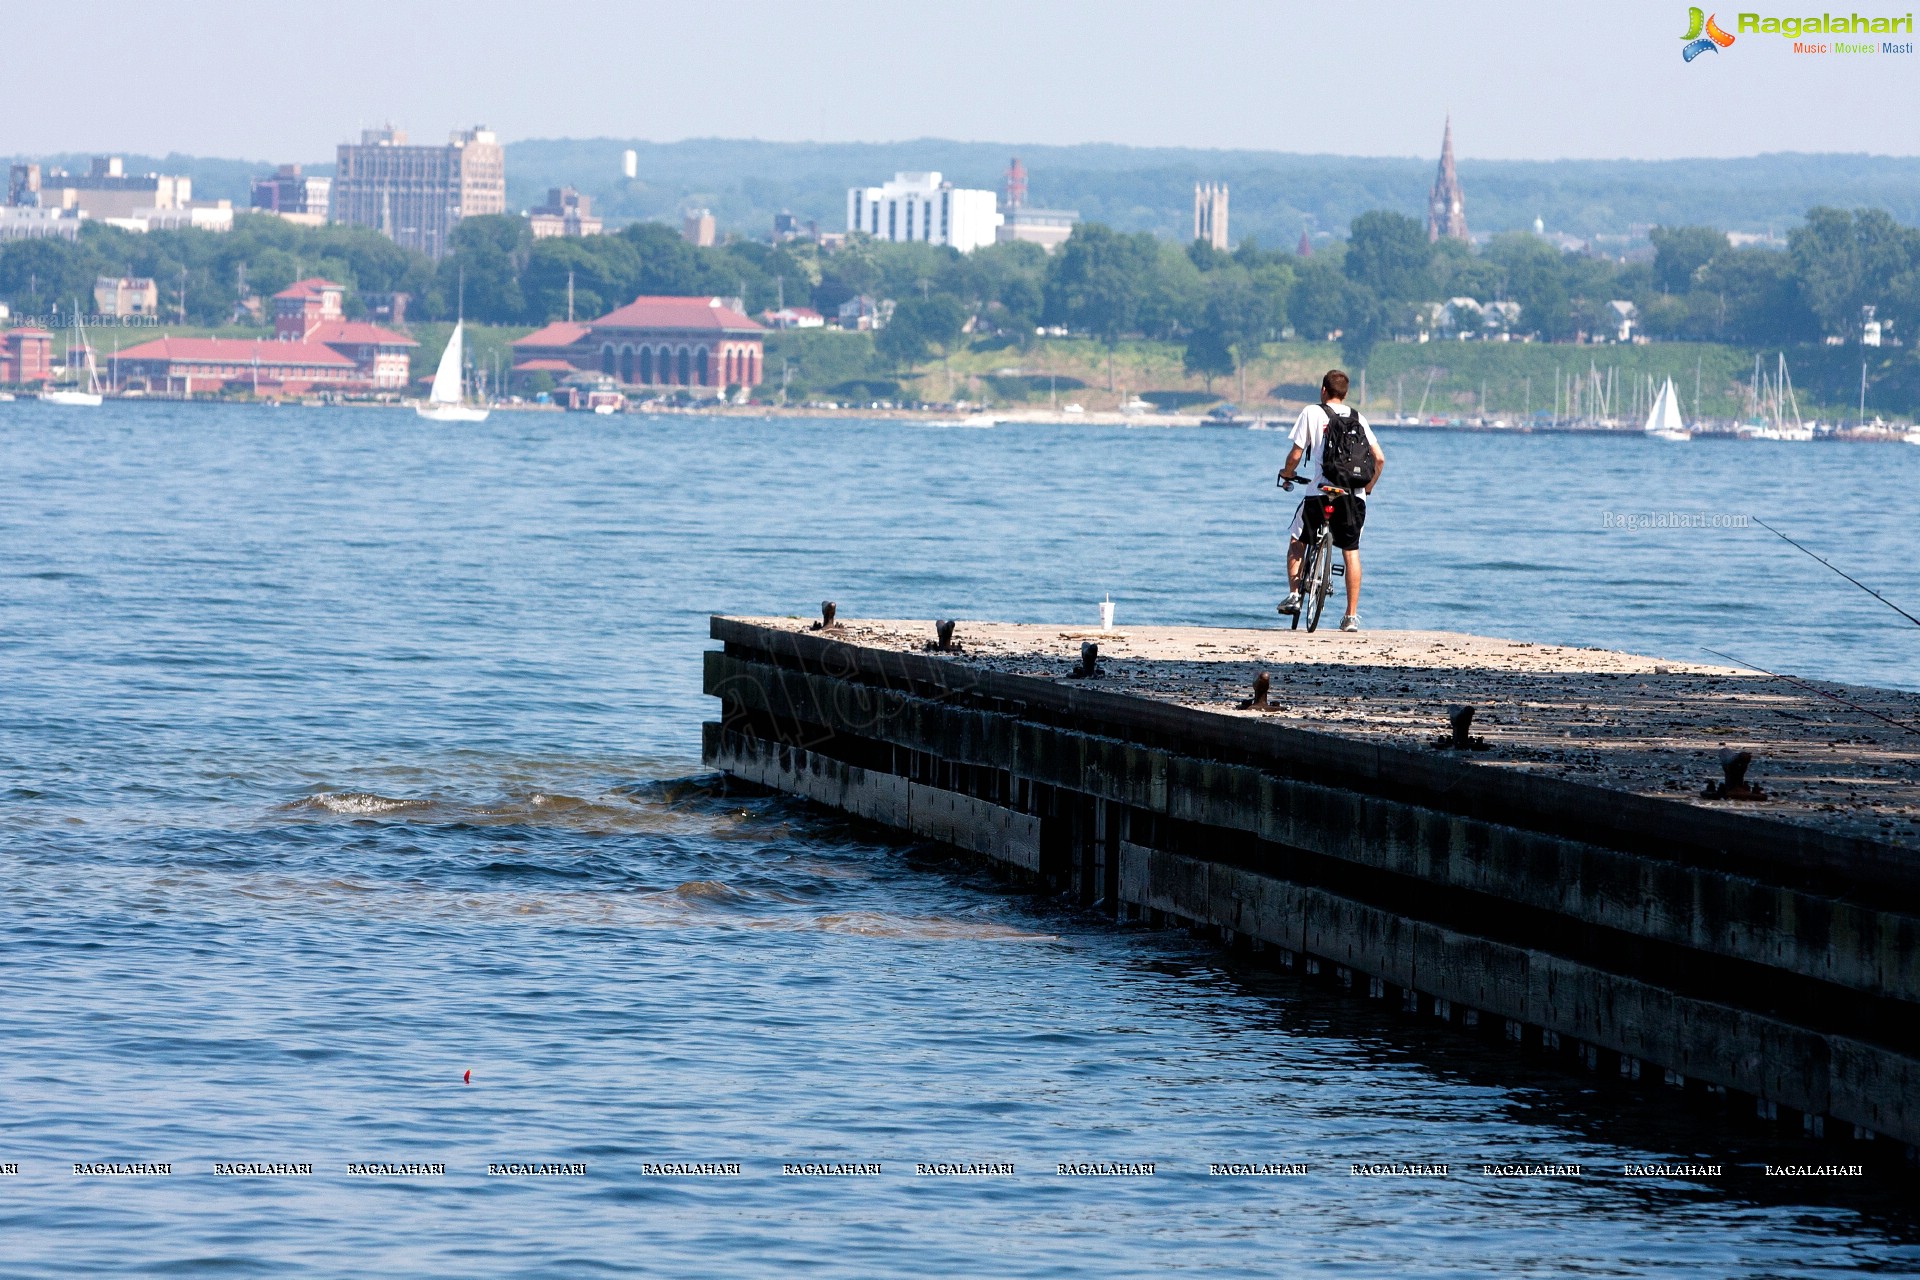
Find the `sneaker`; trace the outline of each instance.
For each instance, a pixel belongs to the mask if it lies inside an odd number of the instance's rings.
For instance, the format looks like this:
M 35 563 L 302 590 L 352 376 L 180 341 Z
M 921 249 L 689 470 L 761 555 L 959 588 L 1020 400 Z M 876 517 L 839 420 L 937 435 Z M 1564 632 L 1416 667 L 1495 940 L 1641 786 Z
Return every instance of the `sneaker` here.
M 1300 611 L 1302 600 L 1300 592 L 1290 592 L 1286 598 L 1277 606 L 1277 612 L 1282 615 L 1297 615 Z
M 1360 619 L 1358 614 L 1348 614 L 1343 617 L 1339 630 L 1343 632 L 1358 632 L 1360 628 L 1359 623 Z

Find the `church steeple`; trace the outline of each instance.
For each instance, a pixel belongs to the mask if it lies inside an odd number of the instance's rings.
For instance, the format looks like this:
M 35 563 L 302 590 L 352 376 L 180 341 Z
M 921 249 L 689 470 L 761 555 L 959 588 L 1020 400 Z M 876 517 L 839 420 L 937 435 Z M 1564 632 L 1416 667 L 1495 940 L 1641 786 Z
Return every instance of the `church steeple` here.
M 1430 195 L 1427 228 L 1430 242 L 1443 238 L 1470 240 L 1464 210 L 1464 199 L 1455 166 L 1449 112 L 1445 127 L 1442 152 L 1435 181 Z

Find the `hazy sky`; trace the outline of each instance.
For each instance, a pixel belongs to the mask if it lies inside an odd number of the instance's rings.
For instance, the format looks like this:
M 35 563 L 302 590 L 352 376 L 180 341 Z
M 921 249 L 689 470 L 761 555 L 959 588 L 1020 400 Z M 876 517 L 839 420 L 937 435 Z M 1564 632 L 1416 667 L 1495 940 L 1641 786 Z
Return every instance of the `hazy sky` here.
M 487 0 L 324 0 L 305 4 L 162 0 L 65 0 L 58 4 L 8 3 L 1 153 L 108 150 L 317 161 L 363 126 L 389 118 L 426 142 L 459 125 L 486 121 L 506 138 L 607 136 L 665 141 L 694 137 L 877 141 L 925 137 L 1017 143 L 1105 142 L 1379 155 L 1431 155 L 1449 109 L 1462 156 L 1492 158 L 1733 156 L 1785 150 L 1920 154 L 1920 55 L 1796 56 L 1779 36 L 1748 35 L 1687 65 L 1680 56 L 1687 5 L 1660 0 L 1583 4 L 1467 0 L 1393 4 L 1107 0 L 730 0 L 726 4 L 621 0 L 573 6 Z M 1824 7 L 1747 2 L 1760 13 L 1785 14 Z

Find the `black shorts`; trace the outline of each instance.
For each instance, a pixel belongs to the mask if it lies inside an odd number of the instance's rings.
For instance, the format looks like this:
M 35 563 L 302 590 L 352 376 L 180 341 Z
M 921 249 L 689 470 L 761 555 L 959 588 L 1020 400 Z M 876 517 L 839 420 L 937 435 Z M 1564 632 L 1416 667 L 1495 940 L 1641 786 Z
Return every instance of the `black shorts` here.
M 1333 508 L 1331 524 L 1333 542 L 1336 548 L 1345 551 L 1357 551 L 1366 515 L 1366 501 L 1352 494 L 1310 495 L 1303 500 L 1300 513 L 1298 540 L 1309 544 L 1316 538 L 1319 527 L 1325 519 L 1324 506 L 1330 500 Z

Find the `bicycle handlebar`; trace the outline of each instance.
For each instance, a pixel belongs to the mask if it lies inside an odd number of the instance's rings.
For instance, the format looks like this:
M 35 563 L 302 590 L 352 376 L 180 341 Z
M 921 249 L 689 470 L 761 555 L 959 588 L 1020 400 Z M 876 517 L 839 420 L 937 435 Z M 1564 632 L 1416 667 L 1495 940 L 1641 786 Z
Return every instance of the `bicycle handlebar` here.
M 1307 477 L 1296 475 L 1290 478 L 1281 473 L 1276 479 L 1276 486 L 1290 492 L 1295 483 L 1303 484 L 1308 483 Z M 1321 492 L 1328 495 L 1343 495 L 1350 494 L 1350 490 L 1326 484 L 1323 479 L 1321 483 Z

